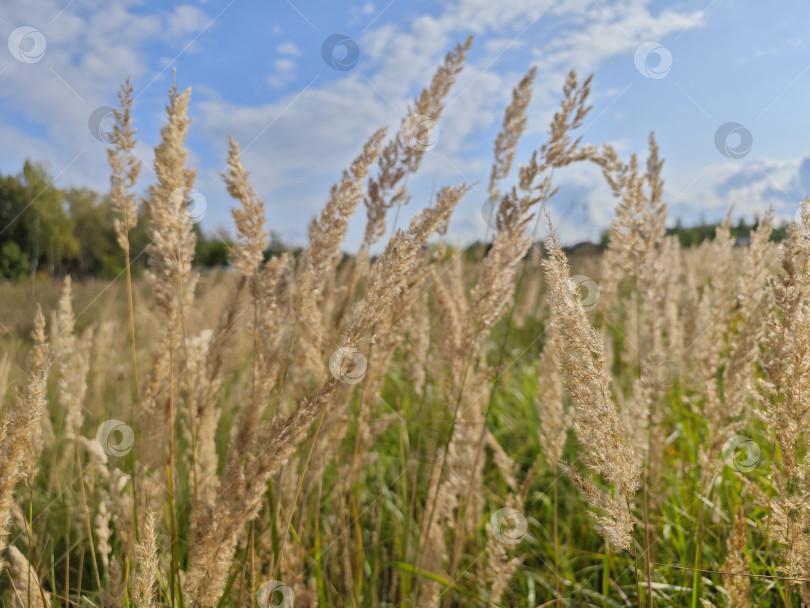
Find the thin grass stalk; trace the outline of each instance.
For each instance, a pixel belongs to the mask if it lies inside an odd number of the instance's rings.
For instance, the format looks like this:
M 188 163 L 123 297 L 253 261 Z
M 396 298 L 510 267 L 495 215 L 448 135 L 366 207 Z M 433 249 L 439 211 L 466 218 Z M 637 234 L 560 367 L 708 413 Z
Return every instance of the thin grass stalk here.
M 557 486 L 558 480 L 558 475 L 555 466 L 552 470 L 554 477 L 552 485 L 553 495 L 553 516 L 552 520 L 553 528 L 554 558 L 555 591 L 556 595 L 556 606 L 560 608 L 562 599 L 562 591 L 561 582 L 559 574 L 559 548 L 558 525 L 558 490 Z
M 192 388 L 190 384 L 190 380 L 188 368 L 189 357 L 188 342 L 186 332 L 185 309 L 184 304 L 185 300 L 183 282 L 179 280 L 178 284 L 179 296 L 179 308 L 181 335 L 183 347 L 183 355 L 186 363 L 183 370 L 186 380 L 186 390 L 188 409 L 188 418 L 189 430 L 191 438 L 191 461 L 190 465 L 192 472 L 193 496 L 196 504 L 198 496 L 197 453 L 197 435 L 195 431 L 195 421 L 196 417 L 192 397 Z
M 85 552 L 81 550 L 80 555 L 78 572 L 79 574 L 77 584 L 77 590 L 80 599 L 81 597 L 82 583 L 83 579 L 84 565 L 84 560 Z
M 631 550 L 633 561 L 637 596 L 639 605 L 642 605 L 643 597 L 641 593 L 639 570 L 634 527 L 633 526 L 632 540 L 631 545 Z M 628 512 L 632 512 L 629 497 L 625 494 L 625 499 Z
M 610 546 L 606 546 L 603 555 L 603 566 L 602 587 L 601 587 L 603 598 L 603 608 L 607 608 L 609 595 L 611 563 L 612 553 Z
M 131 266 L 129 246 L 127 245 L 125 252 L 125 260 L 127 299 L 131 353 L 136 401 L 140 404 L 140 387 L 137 363 L 136 336 L 135 330 L 133 292 L 132 285 Z
M 137 221 L 137 208 L 132 190 L 140 173 L 141 162 L 133 152 L 137 142 L 135 138 L 136 129 L 132 127 L 131 112 L 133 100 L 131 82 L 128 77 L 118 93 L 121 108 L 114 110 L 115 122 L 112 134 L 113 148 L 108 151 L 108 159 L 112 169 L 111 182 L 111 199 L 121 219 L 116 218 L 115 225 L 118 243 L 124 251 L 131 354 L 136 400 L 140 403 L 140 387 L 137 360 L 136 338 L 134 312 L 129 234 Z
M 316 504 L 317 506 L 314 521 L 314 552 L 315 574 L 317 587 L 318 601 L 319 605 L 326 605 L 325 587 L 324 582 L 323 569 L 321 559 L 322 553 L 320 535 L 320 514 L 323 484 L 321 479 L 318 488 L 318 494 Z
M 702 545 L 704 529 L 704 523 L 703 523 L 705 507 L 705 502 L 700 500 L 700 509 L 698 519 L 698 533 L 695 545 L 695 549 L 694 568 L 692 584 L 691 608 L 697 608 L 700 595 L 700 577 L 702 553 Z
M 503 311 L 503 300 L 514 298 L 516 287 L 513 283 L 515 268 L 531 245 L 533 239 L 525 234 L 526 225 L 531 221 L 530 209 L 538 203 L 543 204 L 552 196 L 550 175 L 537 185 L 534 183 L 538 176 L 557 166 L 569 164 L 579 157 L 588 158 L 590 153 L 580 152 L 578 140 L 572 143 L 567 131 L 578 127 L 589 109 L 585 105 L 589 89 L 590 78 L 578 89 L 575 75 L 571 72 L 566 82 L 561 112 L 555 113 L 550 141 L 540 148 L 541 164 L 537 163 L 537 153 L 533 154 L 529 166 L 521 168 L 520 182 L 521 196 L 513 186 L 511 192 L 504 197 L 496 217 L 497 234 L 490 252 L 484 259 L 479 283 L 473 291 L 474 303 L 474 316 L 468 323 L 466 344 L 472 347 L 471 352 L 477 352 L 479 335 L 486 336 Z M 486 415 L 474 457 L 476 465 L 486 436 Z M 469 500 L 470 490 L 475 483 L 476 466 L 471 469 L 464 500 L 465 505 Z M 451 569 L 451 579 L 455 570 L 460 539 L 457 537 Z M 464 508 L 459 508 L 455 526 L 459 527 Z M 497 193 L 491 180 L 490 190 L 493 194 Z M 576 109 L 576 116 L 569 122 L 570 115 Z M 532 82 L 530 77 L 523 82 Z
M 460 502 L 458 509 L 457 523 L 459 532 L 455 538 L 451 566 L 449 573 L 449 580 L 455 580 L 460 554 L 462 540 L 464 536 L 461 532 L 460 524 L 464 521 L 467 506 L 474 488 L 468 485 L 468 491 Z M 484 449 L 482 449 L 487 430 L 486 421 L 485 417 L 481 430 L 480 438 L 477 444 L 475 458 L 472 464 L 471 470 L 476 470 L 479 460 Z M 445 594 L 445 600 L 444 604 L 445 608 L 449 608 L 451 596 L 449 592 Z
M 27 573 L 28 606 L 32 606 L 31 599 L 31 588 L 32 578 L 35 578 L 37 590 L 39 594 L 43 607 L 48 608 L 50 604 L 49 600 L 43 587 L 38 575 L 39 569 L 39 562 L 34 567 L 30 567 L 30 558 Z M 29 507 L 27 515 L 28 519 L 25 531 L 27 538 L 28 547 L 33 551 L 34 543 L 31 535 L 33 528 L 33 487 L 28 483 L 29 495 Z M 28 557 L 33 557 L 30 553 Z
M 280 548 L 273 573 L 273 580 L 277 579 L 283 553 L 297 501 L 303 487 L 304 478 L 318 437 L 320 433 L 327 410 L 333 393 L 329 393 L 327 404 L 323 409 L 315 433 L 305 460 L 303 469 L 299 477 L 299 482 L 294 497 L 293 502 L 290 506 L 290 512 L 286 522 Z
M 174 495 L 175 446 L 174 383 L 174 350 L 173 339 L 170 333 L 169 347 L 169 453 L 166 465 L 166 471 L 168 498 L 168 508 L 170 521 L 171 549 L 170 590 L 172 608 L 175 606 L 178 593 L 182 598 L 182 591 L 180 587 L 179 572 L 179 540 L 176 522 L 176 507 Z
M 65 512 L 66 522 L 65 530 L 66 538 L 65 561 L 66 565 L 65 570 L 65 591 L 66 603 L 69 603 L 70 589 L 70 530 L 71 528 L 70 513 L 69 505 Z
M 643 597 L 640 591 L 638 561 L 635 537 L 635 523 L 632 516 L 631 497 L 638 490 L 641 467 L 634 451 L 627 445 L 618 412 L 609 390 L 610 376 L 607 370 L 603 344 L 586 317 L 581 303 L 573 290 L 566 257 L 559 245 L 549 218 L 549 235 L 546 242 L 548 257 L 544 262 L 552 307 L 559 320 L 560 332 L 565 348 L 559 344 L 555 345 L 559 368 L 575 407 L 577 436 L 580 441 L 580 457 L 592 471 L 599 474 L 617 488 L 624 500 L 627 511 L 623 513 L 617 502 L 566 464 L 562 469 L 584 492 L 598 519 L 600 533 L 611 543 L 632 551 L 639 603 Z
M 78 461 L 80 486 L 85 518 L 86 527 L 92 560 L 93 569 L 95 576 L 98 590 L 102 589 L 97 559 L 95 551 L 95 545 L 92 533 L 92 527 L 85 487 L 83 470 L 80 461 Z M 78 459 L 78 453 L 74 447 L 74 457 Z
M 651 569 L 650 560 L 651 560 L 650 549 L 650 540 L 648 507 L 647 488 L 647 483 L 644 483 L 642 488 L 643 492 L 644 541 L 645 555 L 645 575 L 647 583 L 647 589 L 649 608 L 653 608 L 653 595 Z
M 453 431 L 461 407 L 463 390 L 469 368 L 475 355 L 473 350 L 471 349 L 467 360 L 464 366 L 452 417 L 451 418 L 451 430 L 443 451 L 439 476 L 440 481 L 443 478 L 447 469 L 447 464 L 450 442 L 452 441 Z M 421 543 L 418 543 L 416 550 L 418 556 L 413 565 L 413 568 L 416 575 L 416 581 L 409 600 L 409 604 L 415 605 L 418 600 L 423 571 L 421 567 L 424 555 L 421 551 Z M 420 540 L 423 532 L 427 540 L 427 535 L 432 524 L 438 502 L 440 492 L 438 489 L 432 500 L 426 526 L 423 517 L 422 528 L 420 532 Z
M 251 608 L 255 605 L 256 598 L 254 592 L 256 590 L 255 545 L 255 520 L 251 525 L 249 545 L 250 549 L 250 583 L 249 587 L 250 593 L 250 604 Z

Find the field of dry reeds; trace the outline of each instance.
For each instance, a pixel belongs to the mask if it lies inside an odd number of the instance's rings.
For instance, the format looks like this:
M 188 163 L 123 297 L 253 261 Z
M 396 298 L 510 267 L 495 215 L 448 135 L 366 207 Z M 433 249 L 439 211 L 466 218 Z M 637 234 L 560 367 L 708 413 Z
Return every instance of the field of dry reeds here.
M 0 606 L 24 607 L 195 608 L 297 606 L 393 607 L 508 606 L 800 606 L 810 602 L 810 279 L 810 201 L 782 244 L 771 242 L 772 214 L 767 212 L 747 246 L 735 247 L 731 210 L 713 239 L 688 250 L 668 235 L 659 150 L 651 134 L 648 150 L 624 159 L 610 146 L 585 143 L 577 134 L 589 110 L 589 80 L 569 74 L 546 139 L 519 166 L 517 183 L 506 184 L 525 125 L 535 70 L 517 83 L 496 142 L 488 195 L 492 213 L 489 245 L 459 252 L 445 242 L 448 221 L 473 184 L 446 184 L 431 201 L 410 200 L 406 178 L 417 171 L 472 40 L 450 51 L 395 133 L 372 129 L 352 165 L 339 175 L 300 255 L 264 256 L 272 221 L 252 185 L 237 142 L 230 141 L 225 183 L 234 202 L 233 272 L 199 277 L 193 266 L 195 235 L 187 207 L 196 172 L 185 163 L 190 91 L 172 87 L 154 167 L 158 180 L 139 203 L 131 86 L 122 86 L 109 158 L 119 246 L 129 269 L 129 237 L 141 203 L 149 223 L 148 276 L 105 283 L 1 285 L 4 326 L 0 341 Z M 602 255 L 565 257 L 546 204 L 555 197 L 554 169 L 596 163 L 616 196 L 608 246 Z M 407 227 L 395 231 L 378 256 L 370 251 L 387 232 L 389 211 L 403 203 L 421 208 Z M 364 210 L 368 221 L 360 250 L 343 257 L 348 220 Z

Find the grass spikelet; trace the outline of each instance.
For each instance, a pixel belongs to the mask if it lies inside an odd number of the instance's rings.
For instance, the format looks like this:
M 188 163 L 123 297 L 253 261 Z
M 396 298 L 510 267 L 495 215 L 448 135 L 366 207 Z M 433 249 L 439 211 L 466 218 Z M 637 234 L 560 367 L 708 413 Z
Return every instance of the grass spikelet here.
M 733 530 L 727 541 L 728 554 L 721 570 L 728 573 L 724 577 L 725 585 L 730 605 L 736 608 L 747 608 L 750 604 L 749 598 L 750 584 L 748 559 L 744 552 L 746 545 L 745 519 L 741 502 L 740 501 L 734 520 Z
M 549 219 L 549 235 L 546 242 L 548 257 L 544 262 L 551 306 L 558 321 L 561 343 L 556 347 L 561 377 L 575 407 L 575 428 L 580 444 L 580 457 L 587 466 L 606 481 L 615 484 L 618 492 L 629 505 L 640 484 L 641 468 L 633 449 L 626 445 L 621 421 L 610 391 L 611 378 L 605 364 L 604 348 L 598 335 L 588 321 L 570 278 L 567 260 L 559 245 Z M 592 505 L 597 505 L 604 510 L 605 515 L 600 524 L 601 530 L 614 546 L 628 548 L 633 546 L 632 527 L 627 525 L 629 516 L 608 496 L 591 484 L 583 487 Z
M 27 475 L 32 473 L 36 465 L 39 449 L 41 421 L 46 403 L 45 399 L 50 362 L 48 345 L 45 334 L 45 320 L 40 308 L 37 308 L 32 336 L 34 345 L 28 360 L 28 374 L 24 388 L 18 391 L 17 399 L 10 412 L 6 411 L 0 424 L 0 428 L 5 428 L 0 445 L 0 555 L 6 547 L 8 534 L 8 523 L 10 519 L 15 486 Z
M 16 547 L 10 546 L 6 553 L 10 562 L 10 575 L 12 582 L 15 605 L 21 608 L 51 608 L 51 594 L 44 590 L 36 571 L 23 554 Z
M 140 389 L 138 372 L 132 284 L 130 246 L 129 234 L 137 226 L 138 217 L 134 189 L 143 164 L 134 152 L 137 142 L 135 138 L 136 130 L 132 125 L 131 113 L 133 102 L 132 95 L 133 91 L 129 77 L 118 92 L 119 108 L 114 111 L 115 123 L 112 133 L 113 148 L 108 150 L 108 161 L 111 167 L 110 190 L 110 198 L 117 217 L 113 220 L 118 243 L 125 255 L 125 264 L 131 352 L 135 390 L 138 397 Z
M 378 174 L 369 181 L 365 203 L 368 218 L 364 240 L 364 249 L 378 241 L 386 232 L 385 218 L 387 210 L 397 204 L 407 204 L 409 197 L 407 190 L 399 184 L 405 176 L 418 170 L 422 157 L 430 142 L 431 132 L 441 115 L 444 105 L 444 99 L 461 71 L 468 52 L 472 45 L 472 35 L 463 44 L 459 43 L 453 51 L 449 52 L 427 88 L 423 89 L 403 120 L 400 131 L 383 149 L 380 156 Z
M 155 526 L 158 514 L 147 514 L 146 522 L 141 541 L 135 546 L 136 565 L 137 569 L 133 584 L 133 597 L 135 608 L 153 608 L 155 602 L 158 568 L 158 548 L 156 539 Z
M 185 166 L 187 155 L 184 145 L 190 121 L 188 117 L 188 106 L 191 92 L 190 88 L 180 93 L 175 82 L 170 90 L 167 121 L 161 131 L 161 141 L 155 149 L 154 169 L 158 179 L 157 183 L 151 186 L 148 199 L 143 202 L 149 224 L 148 234 L 151 240 L 147 249 L 154 286 L 155 299 L 158 306 L 165 311 L 172 331 L 177 331 L 181 306 L 189 304 L 181 300 L 192 297 L 196 278 L 191 268 L 196 242 L 196 238 L 188 212 L 189 207 L 193 201 L 190 197 L 196 171 Z
M 502 128 L 495 140 L 494 157 L 488 189 L 490 201 L 494 203 L 499 197 L 498 181 L 505 179 L 509 174 L 520 138 L 525 130 L 527 122 L 526 111 L 531 101 L 532 87 L 536 73 L 536 67 L 532 67 L 512 93 L 512 100 L 505 113 Z

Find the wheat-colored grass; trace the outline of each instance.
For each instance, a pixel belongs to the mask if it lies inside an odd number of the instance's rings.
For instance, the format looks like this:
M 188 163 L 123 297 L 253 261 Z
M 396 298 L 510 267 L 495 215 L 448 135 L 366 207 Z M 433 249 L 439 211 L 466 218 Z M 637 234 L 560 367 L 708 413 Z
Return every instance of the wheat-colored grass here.
M 274 218 L 249 179 L 262 165 L 249 166 L 231 139 L 223 179 L 234 202 L 233 272 L 200 278 L 193 265 L 195 238 L 189 195 L 196 177 L 185 148 L 191 92 L 172 85 L 154 166 L 157 180 L 142 203 L 149 226 L 149 279 L 105 286 L 62 281 L 57 285 L 3 286 L 3 318 L 31 340 L 1 336 L 0 385 L 0 606 L 188 607 L 351 606 L 796 606 L 810 601 L 810 474 L 808 422 L 810 377 L 810 201 L 779 247 L 770 241 L 776 220 L 767 209 L 747 246 L 735 242 L 731 209 L 711 241 L 686 250 L 666 230 L 668 214 L 659 144 L 651 134 L 646 162 L 588 142 L 579 133 L 588 112 L 591 81 L 569 73 L 546 137 L 525 160 L 516 157 L 532 114 L 533 67 L 516 85 L 496 141 L 487 194 L 493 210 L 488 247 L 459 251 L 448 242 L 448 226 L 475 185 L 440 186 L 433 201 L 410 201 L 406 180 L 420 169 L 472 42 L 470 38 L 448 53 L 393 135 L 369 124 L 366 142 L 326 195 L 303 253 L 264 258 Z M 607 249 L 600 255 L 566 254 L 556 235 L 555 170 L 585 162 L 599 166 L 616 201 Z M 135 156 L 132 86 L 122 86 L 110 159 L 116 234 L 128 267 L 140 165 Z M 364 236 L 356 255 L 344 255 L 348 223 L 363 203 L 367 215 Z M 388 211 L 405 202 L 419 207 L 406 227 L 390 230 Z M 27 304 L 37 299 L 48 312 L 31 315 Z

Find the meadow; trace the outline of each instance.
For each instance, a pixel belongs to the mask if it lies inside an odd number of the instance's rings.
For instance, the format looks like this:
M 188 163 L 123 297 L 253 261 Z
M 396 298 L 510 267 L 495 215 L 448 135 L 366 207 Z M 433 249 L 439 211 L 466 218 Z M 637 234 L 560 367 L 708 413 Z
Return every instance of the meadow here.
M 131 85 L 123 84 L 109 156 L 115 227 L 124 267 L 131 267 L 129 239 L 141 205 L 148 222 L 147 277 L 98 281 L 42 280 L 0 284 L 0 606 L 180 607 L 597 606 L 799 606 L 810 603 L 810 467 L 807 426 L 810 385 L 810 202 L 806 201 L 782 243 L 772 241 L 773 213 L 767 210 L 747 243 L 731 235 L 733 208 L 712 239 L 686 249 L 668 232 L 661 157 L 653 134 L 647 150 L 623 159 L 611 145 L 584 143 L 577 134 L 589 112 L 589 82 L 569 73 L 547 135 L 518 166 L 514 152 L 525 131 L 535 69 L 516 84 L 497 139 L 488 190 L 488 245 L 461 250 L 447 244 L 448 221 L 473 184 L 444 185 L 431 201 L 409 200 L 407 177 L 417 172 L 472 40 L 451 49 L 394 134 L 370 124 L 368 141 L 335 183 L 301 253 L 265 256 L 272 219 L 254 188 L 233 139 L 223 177 L 232 198 L 236 236 L 228 271 L 200 276 L 193 265 L 195 235 L 190 207 L 195 173 L 185 162 L 191 92 L 172 85 L 155 162 L 156 181 L 139 200 Z M 554 230 L 555 168 L 598 165 L 613 193 L 615 211 L 604 253 L 565 255 Z M 348 219 L 364 209 L 368 220 L 360 250 L 343 254 Z M 370 253 L 391 227 L 390 211 L 405 203 L 420 208 L 408 225 L 394 230 L 379 254 Z

